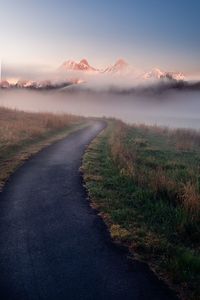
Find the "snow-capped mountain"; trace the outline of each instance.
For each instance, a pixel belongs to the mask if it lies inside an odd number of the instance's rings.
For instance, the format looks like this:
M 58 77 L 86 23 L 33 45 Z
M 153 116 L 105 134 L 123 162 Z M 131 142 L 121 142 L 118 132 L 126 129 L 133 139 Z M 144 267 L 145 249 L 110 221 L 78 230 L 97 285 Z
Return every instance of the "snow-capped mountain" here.
M 163 71 L 159 68 L 155 68 L 145 74 L 141 72 L 141 73 L 136 72 L 136 70 L 131 67 L 123 58 L 117 60 L 114 64 L 101 69 L 96 68 L 90 65 L 87 59 L 83 59 L 79 62 L 77 63 L 76 61 L 72 60 L 68 60 L 63 63 L 59 69 L 61 71 L 67 72 L 74 71 L 80 71 L 85 73 L 98 74 L 103 74 L 120 77 L 121 76 L 126 77 L 130 79 L 139 78 L 145 80 L 155 79 L 158 80 L 162 79 L 171 80 L 178 80 L 176 81 L 184 80 L 185 78 L 184 74 L 180 72 L 169 72 Z M 84 80 L 81 77 L 80 80 Z
M 2 80 L 1 82 L 0 80 L 0 89 L 22 89 L 41 90 L 47 90 L 58 89 L 66 87 L 73 84 L 77 84 L 81 82 L 80 81 L 76 81 L 64 80 L 60 81 L 42 80 L 38 81 L 26 80 L 18 80 L 17 82 L 13 83 L 10 82 L 6 80 Z
M 5 88 L 9 88 L 10 86 L 9 82 L 7 80 L 3 80 L 1 81 L 0 82 L 0 88 L 5 89 Z
M 123 59 L 122 58 L 117 60 L 114 64 L 107 67 L 101 70 L 90 65 L 87 59 L 83 59 L 79 62 L 77 63 L 76 61 L 72 60 L 68 60 L 63 63 L 59 69 L 61 71 L 79 71 L 93 73 L 105 74 L 114 75 L 124 76 L 125 75 L 132 77 L 134 75 L 134 71 L 132 67 Z M 184 75 L 180 72 L 165 72 L 158 68 L 155 68 L 150 71 L 144 74 L 141 74 L 141 78 L 146 80 L 149 79 L 166 79 L 183 80 L 185 79 Z
M 155 68 L 148 72 L 143 75 L 143 79 L 147 79 L 145 80 L 152 79 L 157 79 L 157 80 L 161 79 L 178 80 L 176 81 L 184 80 L 185 78 L 184 74 L 180 72 L 167 72 L 163 71 L 158 68 Z
M 162 70 L 158 68 L 155 68 L 145 73 L 142 71 L 134 69 L 123 59 L 118 59 L 114 64 L 104 68 L 100 69 L 94 67 L 90 65 L 87 59 L 83 59 L 77 62 L 73 60 L 68 60 L 63 63 L 56 71 L 54 75 L 51 74 L 51 80 L 38 80 L 36 81 L 23 79 L 13 83 L 13 80 L 9 81 L 9 79 L 0 81 L 0 88 L 3 89 L 9 88 L 34 89 L 53 89 L 63 87 L 70 85 L 76 85 L 82 83 L 96 82 L 103 80 L 103 82 L 111 84 L 112 82 L 112 77 L 115 84 L 122 78 L 123 84 L 132 85 L 148 81 L 162 80 L 167 81 L 186 81 L 184 74 L 180 72 L 167 72 Z M 105 78 L 103 79 L 104 74 Z
M 150 71 L 144 74 L 143 73 L 143 78 L 146 79 L 158 79 L 163 78 L 161 77 L 165 74 L 160 70 L 161 69 L 155 68 Z
M 87 59 L 82 59 L 81 61 L 77 63 L 77 62 L 72 60 L 68 60 L 63 63 L 59 69 L 62 71 L 77 71 L 94 72 L 98 72 L 98 69 L 97 69 L 93 67 L 88 63 Z
M 50 80 L 37 81 L 27 80 L 18 80 L 16 84 L 14 85 L 13 86 L 13 87 L 18 88 L 33 88 L 38 89 L 43 88 L 47 88 L 52 86 L 52 84 Z
M 128 73 L 130 71 L 130 67 L 126 61 L 122 59 L 118 59 L 115 64 L 108 67 L 103 70 L 103 73 L 111 74 L 122 75 Z
M 165 78 L 172 79 L 179 81 L 185 80 L 185 75 L 183 73 L 179 72 L 166 72 L 165 74 Z
M 122 59 L 118 59 L 115 63 L 114 65 L 111 65 L 101 70 L 90 65 L 87 59 L 82 59 L 81 61 L 77 63 L 76 61 L 72 60 L 68 60 L 63 63 L 59 69 L 61 71 L 80 71 L 103 74 L 124 75 L 130 73 L 130 67 L 126 61 Z
M 15 83 L 15 87 L 20 88 L 26 88 L 37 87 L 37 82 L 30 80 L 18 80 L 16 84 Z

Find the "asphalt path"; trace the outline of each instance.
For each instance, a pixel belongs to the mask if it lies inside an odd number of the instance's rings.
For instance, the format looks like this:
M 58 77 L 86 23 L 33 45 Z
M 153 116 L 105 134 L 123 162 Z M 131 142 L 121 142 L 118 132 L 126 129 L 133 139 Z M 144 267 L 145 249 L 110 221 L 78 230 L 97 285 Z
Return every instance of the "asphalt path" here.
M 0 195 L 0 300 L 7 300 L 96 300 L 128 299 L 137 300 L 173 300 L 177 298 L 149 269 L 146 265 L 136 261 L 130 263 L 125 252 L 117 248 L 112 242 L 104 224 L 98 215 L 89 205 L 79 169 L 85 148 L 98 133 L 104 128 L 105 123 L 97 121 L 89 126 L 71 134 L 66 138 L 44 149 L 30 159 L 11 176 L 3 191 Z

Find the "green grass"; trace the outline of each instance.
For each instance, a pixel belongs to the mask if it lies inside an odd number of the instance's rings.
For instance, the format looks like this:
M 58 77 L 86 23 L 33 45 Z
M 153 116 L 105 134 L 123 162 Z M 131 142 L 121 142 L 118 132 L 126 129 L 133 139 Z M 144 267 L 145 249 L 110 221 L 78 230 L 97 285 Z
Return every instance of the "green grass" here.
M 119 122 L 110 122 L 107 130 L 92 143 L 84 157 L 83 166 L 86 185 L 92 201 L 100 211 L 109 228 L 113 239 L 128 246 L 131 252 L 141 259 L 147 261 L 156 272 L 166 279 L 188 299 L 199 299 L 200 295 L 199 285 L 200 279 L 200 260 L 199 251 L 200 247 L 199 180 L 200 153 L 198 134 L 184 131 L 180 132 L 142 126 L 127 126 Z M 187 143 L 186 137 L 191 143 Z

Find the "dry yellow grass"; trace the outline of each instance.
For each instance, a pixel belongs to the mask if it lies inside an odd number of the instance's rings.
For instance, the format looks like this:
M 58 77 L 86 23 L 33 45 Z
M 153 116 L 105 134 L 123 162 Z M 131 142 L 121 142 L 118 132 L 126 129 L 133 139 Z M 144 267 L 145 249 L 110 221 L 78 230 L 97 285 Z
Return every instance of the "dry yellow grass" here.
M 17 145 L 22 142 L 28 140 L 35 139 L 48 132 L 54 131 L 65 128 L 73 123 L 80 121 L 81 118 L 70 115 L 62 114 L 64 115 L 56 115 L 48 113 L 30 113 L 2 108 L 0 108 L 0 151 L 4 150 L 8 147 L 12 146 Z
M 2 187 L 9 176 L 22 162 L 45 146 L 65 136 L 71 131 L 86 123 L 84 118 L 67 114 L 59 115 L 48 113 L 31 113 L 4 108 L 0 106 L 0 182 L 0 187 Z
M 198 216 L 200 209 L 200 195 L 198 189 L 197 184 L 190 181 L 187 182 L 187 183 L 183 185 L 182 194 L 181 196 L 182 204 L 186 211 L 188 211 L 194 220 Z

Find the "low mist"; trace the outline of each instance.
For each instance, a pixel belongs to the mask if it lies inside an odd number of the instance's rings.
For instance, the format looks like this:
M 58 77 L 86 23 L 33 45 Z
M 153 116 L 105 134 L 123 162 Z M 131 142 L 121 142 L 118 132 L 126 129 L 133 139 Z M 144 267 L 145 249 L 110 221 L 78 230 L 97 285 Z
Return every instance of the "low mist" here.
M 163 126 L 193 128 L 200 129 L 200 91 L 174 90 L 170 90 L 164 93 L 125 93 L 122 92 L 81 90 L 75 88 L 57 91 L 50 91 L 8 90 L 0 90 L 0 105 L 5 107 L 28 111 L 39 112 L 68 113 L 85 116 L 106 117 L 111 117 L 118 118 L 129 123 L 141 123 L 162 125 Z

